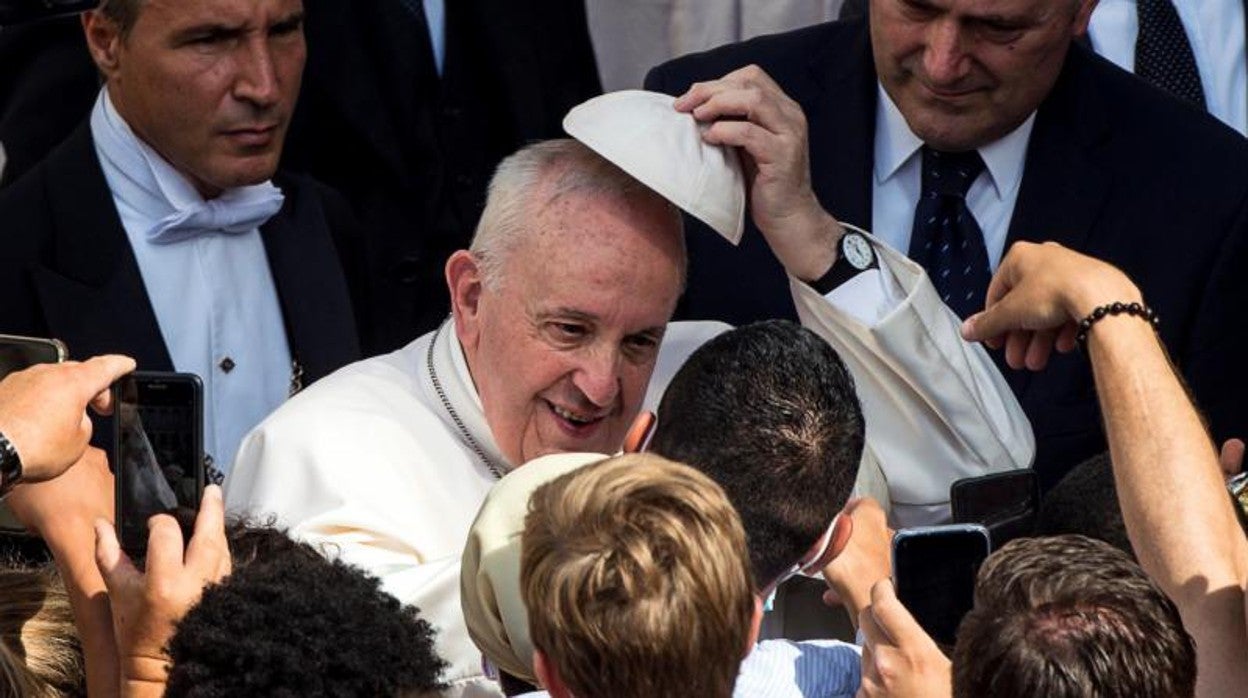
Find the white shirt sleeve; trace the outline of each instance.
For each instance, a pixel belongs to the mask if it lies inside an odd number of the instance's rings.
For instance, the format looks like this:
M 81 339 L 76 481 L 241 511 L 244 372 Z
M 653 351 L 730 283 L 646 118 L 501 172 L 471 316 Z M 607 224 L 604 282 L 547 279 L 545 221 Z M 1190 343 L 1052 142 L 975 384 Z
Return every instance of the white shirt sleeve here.
M 921 266 L 872 237 L 881 268 L 865 271 L 823 297 L 805 282 L 790 277 L 790 285 L 801 323 L 824 338 L 835 348 L 850 369 L 865 416 L 867 442 L 887 480 L 895 525 L 904 526 L 939 523 L 949 520 L 949 486 L 958 479 L 1030 466 L 1036 448 L 1029 422 L 1006 382 L 983 348 L 960 338 L 960 319 L 942 303 Z

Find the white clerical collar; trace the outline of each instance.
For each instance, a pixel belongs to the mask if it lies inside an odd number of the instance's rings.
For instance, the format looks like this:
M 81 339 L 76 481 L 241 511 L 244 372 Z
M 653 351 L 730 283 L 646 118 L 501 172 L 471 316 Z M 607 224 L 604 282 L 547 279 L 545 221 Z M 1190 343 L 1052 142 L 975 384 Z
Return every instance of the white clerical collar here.
M 883 88 L 877 82 L 876 132 L 874 146 L 874 173 L 877 185 L 884 183 L 896 175 L 918 153 L 924 142 L 911 131 L 902 114 Z M 1003 200 L 1020 186 L 1025 163 L 1027 147 L 1036 117 L 1034 111 L 1022 124 L 1005 136 L 977 150 L 984 162 L 997 198 Z
M 281 208 L 282 192 L 270 182 L 230 189 L 215 199 L 206 202 L 190 181 L 153 149 L 139 138 L 116 110 L 105 86 L 100 92 L 90 118 L 90 128 L 100 164 L 132 243 L 137 244 L 154 240 L 164 233 L 166 242 L 175 242 L 195 234 L 194 227 L 209 232 L 245 232 L 256 229 Z M 176 226 L 192 231 L 169 237 L 165 231 Z
M 500 476 L 515 467 L 503 456 L 497 445 L 485 416 L 480 398 L 470 373 L 464 353 L 455 332 L 454 319 L 449 317 L 438 329 L 427 355 L 428 363 L 425 367 L 439 401 L 445 396 L 443 418 L 470 450 L 486 460 L 482 465 L 488 468 L 494 466 Z

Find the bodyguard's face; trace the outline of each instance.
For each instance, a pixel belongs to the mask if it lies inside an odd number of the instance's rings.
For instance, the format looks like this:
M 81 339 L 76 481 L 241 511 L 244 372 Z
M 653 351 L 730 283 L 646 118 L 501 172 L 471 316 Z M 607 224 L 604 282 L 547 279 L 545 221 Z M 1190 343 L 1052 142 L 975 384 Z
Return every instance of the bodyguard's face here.
M 555 200 L 533 217 L 534 232 L 505 258 L 500 284 L 493 290 L 481 284 L 476 261 L 469 252 L 457 252 L 448 264 L 458 335 L 497 446 L 510 462 L 517 465 L 547 453 L 571 451 L 615 453 L 640 406 L 653 370 L 660 341 L 679 294 L 684 261 L 678 220 L 668 208 L 650 202 L 601 200 L 574 194 Z
M 940 150 L 963 151 L 989 144 L 1018 127 L 1045 99 L 1058 77 L 1071 41 L 1084 31 L 1097 0 L 871 0 L 870 27 L 876 69 L 882 86 L 897 106 L 913 132 L 926 143 Z
M 275 173 L 289 120 L 297 98 L 305 56 L 301 0 L 144 0 L 134 25 L 125 37 L 116 24 L 95 11 L 83 17 L 89 45 L 106 79 L 113 104 L 135 133 L 194 184 L 203 197 L 211 198 L 229 188 L 263 182 Z

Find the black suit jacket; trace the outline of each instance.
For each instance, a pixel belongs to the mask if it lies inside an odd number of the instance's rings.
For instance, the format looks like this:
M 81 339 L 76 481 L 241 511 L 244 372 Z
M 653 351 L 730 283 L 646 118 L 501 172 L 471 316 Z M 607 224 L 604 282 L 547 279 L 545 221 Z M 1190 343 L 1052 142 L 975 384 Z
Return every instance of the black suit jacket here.
M 87 49 L 80 20 L 76 15 L 39 21 L 0 29 L 0 98 L 0 142 L 7 155 L 7 162 L 0 174 L 0 187 L 13 182 L 41 160 L 89 114 L 100 85 L 99 75 Z
M 399 346 L 438 324 L 450 309 L 443 269 L 448 254 L 468 244 L 484 203 L 486 185 L 498 162 L 528 141 L 562 136 L 561 119 L 568 109 L 601 91 L 581 0 L 546 0 L 534 4 L 507 0 L 458 0 L 446 3 L 445 62 L 441 78 L 436 72 L 426 24 L 396 0 L 305 0 L 308 57 L 301 96 L 284 155 L 285 168 L 306 172 L 340 190 L 353 205 L 368 231 L 357 241 L 366 266 L 364 283 L 372 300 L 366 349 L 377 352 Z
M 172 362 L 163 340 L 136 261 L 95 153 L 89 128 L 85 122 L 43 162 L 0 194 L 0 236 L 5 252 L 0 257 L 0 323 L 1 333 L 55 337 L 64 341 L 75 359 L 111 352 L 132 355 L 142 370 L 173 370 Z M 350 298 L 331 235 L 330 216 L 336 216 L 335 207 L 324 198 L 323 187 L 305 177 L 280 177 L 275 180 L 286 196 L 282 209 L 260 229 L 280 304 L 291 353 L 304 367 L 306 384 L 360 357 Z
M 1111 262 L 1131 275 L 1162 319 L 1161 336 L 1210 420 L 1216 439 L 1248 435 L 1243 395 L 1248 394 L 1248 324 L 1242 317 L 1247 299 L 1248 141 L 1213 119 L 1163 95 L 1079 46 L 1071 48 L 1056 86 L 1039 109 L 1007 242 L 1052 240 Z M 809 121 L 812 185 L 823 206 L 842 220 L 871 228 L 872 166 L 877 82 L 864 21 L 821 25 L 680 58 L 652 70 L 646 86 L 674 94 L 696 81 L 714 78 L 749 63 L 758 63 L 803 107 Z M 783 271 L 751 224 L 740 249 L 696 229 L 689 237 L 690 276 L 681 312 L 687 317 L 723 319 L 734 323 L 794 315 Z M 1044 371 L 1036 374 L 1006 368 L 997 353 L 995 357 L 1033 424 L 1038 442 L 1036 469 L 1047 486 L 1074 464 L 1105 449 L 1105 443 L 1089 365 L 1081 354 L 1056 357 Z M 705 228 L 688 218 L 690 228 Z

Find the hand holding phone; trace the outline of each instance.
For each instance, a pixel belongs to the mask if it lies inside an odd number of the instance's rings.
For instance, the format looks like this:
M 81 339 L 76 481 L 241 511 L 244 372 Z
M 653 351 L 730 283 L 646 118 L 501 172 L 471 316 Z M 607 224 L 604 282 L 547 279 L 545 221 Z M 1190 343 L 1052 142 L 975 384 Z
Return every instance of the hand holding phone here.
M 952 646 L 956 639 L 956 631 L 963 617 L 973 606 L 976 577 L 979 568 L 990 552 L 989 534 L 984 526 L 976 524 L 951 524 L 953 525 L 912 528 L 899 530 L 893 540 L 893 573 L 898 597 L 928 634 L 941 645 Z
M 100 356 L 81 363 L 36 365 L 13 373 L 0 382 L 0 430 L 14 445 L 22 464 L 21 480 L 27 482 L 38 482 L 58 476 L 82 456 L 92 433 L 91 421 L 85 413 L 88 405 L 105 414 L 110 409 L 108 386 L 119 377 L 134 369 L 134 361 L 126 356 Z M 1 338 L 0 347 L 6 346 Z
M 870 695 L 905 696 L 912 698 L 947 698 L 952 695 L 951 663 L 898 598 L 891 582 L 886 579 L 877 582 L 870 590 L 870 605 L 859 616 L 862 633 L 864 637 L 862 669 L 862 694 Z
M 189 540 L 204 485 L 204 471 L 202 437 L 202 386 L 199 377 L 192 374 L 137 372 L 119 380 L 114 386 L 116 436 L 114 446 L 116 525 L 122 548 L 138 565 L 146 553 L 148 519 L 157 514 L 170 514 L 183 526 L 184 540 Z
M 146 570 L 142 572 L 123 556 L 114 528 L 102 522 L 96 523 L 96 563 L 108 590 L 123 679 L 144 677 L 127 675 L 126 671 L 151 667 L 156 677 L 162 674 L 166 648 L 176 625 L 199 600 L 206 584 L 219 582 L 231 572 L 230 553 L 225 533 L 223 503 L 219 487 L 213 486 L 206 489 L 191 538 L 184 537 L 176 523 L 166 517 L 159 517 L 152 522 Z

